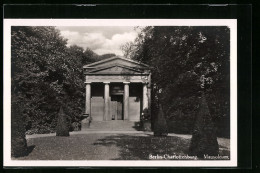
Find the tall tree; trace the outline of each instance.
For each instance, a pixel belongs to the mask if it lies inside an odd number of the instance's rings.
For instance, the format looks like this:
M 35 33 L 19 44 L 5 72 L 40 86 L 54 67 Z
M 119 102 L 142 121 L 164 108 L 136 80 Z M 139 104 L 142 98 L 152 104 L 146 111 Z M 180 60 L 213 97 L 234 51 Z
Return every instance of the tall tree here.
M 128 42 L 120 46 L 120 48 L 123 52 L 124 53 L 124 57 L 127 58 L 132 59 L 133 57 L 132 56 L 134 55 L 134 51 L 136 50 L 135 46 L 133 42 Z
M 86 48 L 84 51 L 84 59 L 82 60 L 82 64 L 85 65 L 93 62 L 98 61 L 99 57 L 98 59 L 98 55 L 89 48 Z
M 11 100 L 20 102 L 23 107 L 21 108 L 26 122 L 27 130 L 31 130 L 32 133 L 41 133 L 54 132 L 55 130 L 57 120 L 56 117 L 59 106 L 62 102 L 68 102 L 68 106 L 67 111 L 73 121 L 79 121 L 82 112 L 84 101 L 84 88 L 82 72 L 82 66 L 81 62 L 77 60 L 78 55 L 77 50 L 73 51 L 66 46 L 67 42 L 64 38 L 60 36 L 60 32 L 54 27 L 12 27 L 11 46 L 12 55 L 11 59 L 12 77 L 12 94 L 16 100 Z
M 214 26 L 200 27 L 194 26 L 190 27 L 186 26 L 178 26 L 156 27 L 149 26 L 142 29 L 134 43 L 136 50 L 130 51 L 133 55 L 129 55 L 134 59 L 149 64 L 152 72 L 152 77 L 154 97 L 158 97 L 159 90 L 162 93 L 161 102 L 164 106 L 167 118 L 174 120 L 178 124 L 183 123 L 177 128 L 192 127 L 199 105 L 198 97 L 201 90 L 201 78 L 205 78 L 205 95 L 208 99 L 209 108 L 214 120 L 223 131 L 230 132 L 227 128 L 224 131 L 222 125 L 229 126 L 229 75 L 230 45 L 229 28 L 224 26 Z M 192 128 L 189 128 L 186 132 L 191 132 Z M 157 107 L 155 103 L 153 107 Z

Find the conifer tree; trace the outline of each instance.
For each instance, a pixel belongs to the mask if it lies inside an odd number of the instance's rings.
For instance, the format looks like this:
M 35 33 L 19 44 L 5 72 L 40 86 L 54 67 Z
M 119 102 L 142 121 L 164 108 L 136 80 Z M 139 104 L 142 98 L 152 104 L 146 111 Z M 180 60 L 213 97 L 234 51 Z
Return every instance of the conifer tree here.
M 206 100 L 204 92 L 202 94 L 199 111 L 196 120 L 193 132 L 190 146 L 189 151 L 189 155 L 196 156 L 200 157 L 198 158 L 203 158 L 204 156 L 205 155 L 214 156 L 218 155 L 219 151 L 219 148 L 217 140 L 216 132 L 209 110 Z
M 57 124 L 56 129 L 56 136 L 69 136 L 69 127 L 67 119 L 67 117 L 64 113 L 62 106 L 61 106 L 59 111 Z
M 11 115 L 11 156 L 14 157 L 18 157 L 25 156 L 27 153 L 27 142 L 25 136 L 25 128 L 24 123 L 22 120 L 22 113 L 19 105 L 17 102 L 13 102 L 12 104 Z

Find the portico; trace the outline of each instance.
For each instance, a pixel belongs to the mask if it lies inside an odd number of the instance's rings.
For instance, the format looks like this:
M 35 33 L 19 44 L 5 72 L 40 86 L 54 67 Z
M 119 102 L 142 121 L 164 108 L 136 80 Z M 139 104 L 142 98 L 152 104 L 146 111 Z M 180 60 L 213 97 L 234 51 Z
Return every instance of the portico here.
M 140 121 L 142 113 L 147 110 L 150 114 L 151 76 L 148 65 L 128 59 L 116 56 L 111 58 L 103 60 L 90 64 L 84 66 L 85 83 L 86 91 L 85 114 L 92 118 L 92 121 L 114 121 L 118 120 L 131 121 Z M 82 119 L 82 128 L 87 121 L 86 120 Z

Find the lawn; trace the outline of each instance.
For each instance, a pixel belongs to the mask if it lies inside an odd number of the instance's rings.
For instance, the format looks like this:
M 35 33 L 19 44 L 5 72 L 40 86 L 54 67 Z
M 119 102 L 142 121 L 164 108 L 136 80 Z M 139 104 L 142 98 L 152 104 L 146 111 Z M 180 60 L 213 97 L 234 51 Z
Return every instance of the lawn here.
M 145 134 L 106 134 L 98 133 L 96 134 L 74 134 L 69 137 L 58 137 L 54 136 L 35 138 L 31 138 L 27 139 L 27 144 L 32 150 L 27 156 L 13 159 L 26 160 L 149 160 L 149 155 L 162 155 L 166 154 L 173 155 L 173 154 L 180 155 L 186 155 L 188 151 L 190 140 L 190 138 L 185 138 L 176 136 L 158 137 L 154 137 L 153 135 Z M 220 142 L 220 155 L 229 155 L 229 146 L 227 146 L 227 140 L 222 140 L 221 144 Z M 222 143 L 225 145 L 221 145 Z

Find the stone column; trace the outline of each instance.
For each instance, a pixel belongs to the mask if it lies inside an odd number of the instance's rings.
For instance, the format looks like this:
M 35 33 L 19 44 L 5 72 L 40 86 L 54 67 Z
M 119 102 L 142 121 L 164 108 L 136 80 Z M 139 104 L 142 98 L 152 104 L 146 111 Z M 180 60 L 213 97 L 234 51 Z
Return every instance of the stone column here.
M 129 118 L 129 83 L 131 82 L 124 82 L 124 120 L 128 120 Z
M 111 82 L 104 82 L 105 85 L 104 90 L 104 103 L 105 101 L 104 107 L 105 105 L 104 109 L 104 113 L 103 120 L 106 121 L 108 119 L 109 115 L 109 83 Z
M 148 90 L 148 83 L 143 83 L 143 106 L 142 111 L 143 109 L 142 115 L 143 115 L 145 119 L 143 119 L 143 130 L 146 131 L 151 131 L 151 122 L 150 118 L 152 117 L 148 117 L 146 116 L 150 116 L 149 105 L 149 95 L 150 87 Z
M 89 128 L 89 123 L 90 125 L 89 121 L 91 116 L 91 82 L 85 82 L 86 86 L 86 91 L 85 106 L 85 115 L 83 115 L 83 118 L 81 122 L 81 130 L 87 130 L 85 129 Z
M 148 90 L 147 88 L 148 92 L 148 112 L 151 117 L 151 87 L 152 86 L 148 85 Z
M 151 72 L 148 77 L 148 112 L 151 117 L 151 92 L 152 88 L 151 81 Z
M 143 83 L 143 112 L 146 108 L 147 110 L 148 112 L 148 94 L 147 83 Z
M 86 86 L 86 96 L 85 100 L 86 98 L 85 107 L 85 114 L 89 114 L 87 115 L 92 116 L 90 115 L 91 107 L 91 82 L 85 82 Z

